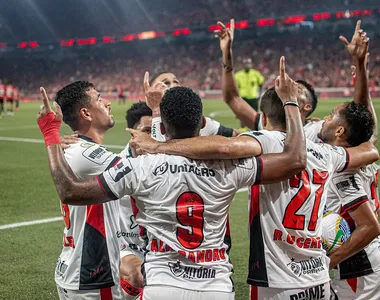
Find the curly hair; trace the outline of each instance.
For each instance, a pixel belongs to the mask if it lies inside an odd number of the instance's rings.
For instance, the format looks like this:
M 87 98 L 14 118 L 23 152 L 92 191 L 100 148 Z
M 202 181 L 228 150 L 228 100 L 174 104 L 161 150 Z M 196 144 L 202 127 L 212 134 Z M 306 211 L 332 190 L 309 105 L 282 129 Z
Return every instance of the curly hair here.
M 175 87 L 166 91 L 162 99 L 160 106 L 161 116 L 167 132 L 172 138 L 187 138 L 192 137 L 198 133 L 202 125 L 202 103 L 200 97 L 192 89 L 183 87 Z
M 347 142 L 352 146 L 357 146 L 364 142 L 368 142 L 373 134 L 374 130 L 374 120 L 372 115 L 370 111 L 364 106 L 355 102 L 351 101 L 352 102 L 346 102 L 344 107 L 339 112 L 340 116 L 344 121 L 347 132 Z
M 140 102 L 133 104 L 126 112 L 126 116 L 127 124 L 128 128 L 134 128 L 143 116 L 152 116 L 152 111 L 147 105 L 145 102 Z
M 79 124 L 78 122 L 79 118 L 79 112 L 81 108 L 85 107 L 89 107 L 91 99 L 89 95 L 86 92 L 94 87 L 93 84 L 87 81 L 76 81 L 64 87 L 57 92 L 55 100 L 62 110 L 63 116 L 63 120 L 66 124 L 70 126 L 73 131 L 78 130 Z

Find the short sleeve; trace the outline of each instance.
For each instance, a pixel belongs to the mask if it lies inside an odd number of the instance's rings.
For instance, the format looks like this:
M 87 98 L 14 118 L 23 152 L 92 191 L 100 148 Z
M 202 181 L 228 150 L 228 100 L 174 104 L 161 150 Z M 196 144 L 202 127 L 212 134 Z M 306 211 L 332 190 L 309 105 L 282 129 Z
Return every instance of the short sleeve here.
M 253 158 L 237 159 L 229 161 L 226 161 L 226 167 L 232 179 L 236 184 L 238 189 L 247 186 L 249 186 L 260 183 L 263 167 L 261 157 L 251 157 Z
M 139 159 L 129 158 L 125 159 L 123 158 L 115 166 L 104 172 L 98 176 L 98 181 L 102 189 L 109 199 L 114 200 L 119 199 L 125 195 L 129 195 L 133 194 L 136 190 L 139 182 L 138 177 L 139 179 L 140 169 Z
M 348 211 L 364 202 L 368 201 L 368 197 L 363 187 L 362 177 L 357 174 L 341 173 L 343 174 L 336 174 L 333 178 L 331 187 L 340 200 L 341 204 L 341 214 L 344 215 Z
M 164 142 L 166 141 L 166 137 L 165 136 L 162 132 L 161 127 L 162 126 L 161 117 L 156 117 L 152 119 L 152 126 L 151 135 L 153 139 L 160 142 Z
M 220 123 L 208 117 L 206 117 L 206 122 L 205 127 L 200 130 L 200 135 L 203 136 L 208 136 L 217 135 L 220 127 L 221 126 Z
M 83 178 L 89 176 L 99 175 L 99 174 L 115 165 L 121 158 L 117 155 L 112 152 L 108 151 L 104 146 L 94 143 L 90 143 L 80 142 L 73 147 L 73 149 L 69 148 L 65 153 L 65 157 L 74 173 L 80 178 Z
M 276 137 L 274 134 L 278 134 L 278 132 L 274 133 L 269 132 L 265 130 L 261 131 L 251 131 L 242 133 L 241 136 L 248 136 L 253 138 L 257 140 L 260 144 L 262 149 L 261 154 L 274 153 L 278 153 L 283 151 L 283 145 L 279 144 L 279 140 L 277 135 Z M 284 134 L 283 140 L 285 140 L 285 136 Z
M 322 142 L 321 141 L 318 136 L 324 122 L 322 119 L 322 121 L 312 122 L 307 123 L 304 127 L 305 136 L 310 140 L 316 143 Z
M 345 148 L 341 147 L 333 146 L 329 145 L 331 155 L 331 159 L 335 169 L 335 172 L 339 173 L 345 171 L 349 163 L 349 155 Z M 326 143 L 325 146 L 327 146 Z

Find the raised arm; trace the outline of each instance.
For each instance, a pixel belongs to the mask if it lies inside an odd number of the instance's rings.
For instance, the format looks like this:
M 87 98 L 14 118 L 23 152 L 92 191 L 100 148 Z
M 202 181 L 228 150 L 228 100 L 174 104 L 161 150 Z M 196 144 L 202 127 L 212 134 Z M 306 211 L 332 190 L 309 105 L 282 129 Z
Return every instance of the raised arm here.
M 97 177 L 90 177 L 85 180 L 80 180 L 75 176 L 65 159 L 64 156 L 59 135 L 59 129 L 62 122 L 62 113 L 60 107 L 55 103 L 54 103 L 57 113 L 55 114 L 51 109 L 45 89 L 39 88 L 43 97 L 43 109 L 38 113 L 37 122 L 44 137 L 48 155 L 49 166 L 55 186 L 62 203 L 74 205 L 82 205 L 95 204 L 109 201 L 102 190 L 97 180 Z
M 281 56 L 280 65 L 280 75 L 276 80 L 275 85 L 275 89 L 284 106 L 286 118 L 286 127 L 287 135 L 284 144 L 284 149 L 282 153 L 270 154 L 266 154 L 261 156 L 264 168 L 263 167 L 262 182 L 265 183 L 269 183 L 281 181 L 289 178 L 305 169 L 307 164 L 306 149 L 306 139 L 304 133 L 298 102 L 297 103 L 298 88 L 297 83 L 292 80 L 285 72 L 285 58 Z
M 217 22 L 223 29 L 215 32 L 216 36 L 220 39 L 220 45 L 222 52 L 222 83 L 223 99 L 231 109 L 239 120 L 249 128 L 252 130 L 257 130 L 258 120 L 259 114 L 245 101 L 240 97 L 238 88 L 234 78 L 233 67 L 232 45 L 234 36 L 234 19 L 231 19 L 229 29 L 221 22 Z

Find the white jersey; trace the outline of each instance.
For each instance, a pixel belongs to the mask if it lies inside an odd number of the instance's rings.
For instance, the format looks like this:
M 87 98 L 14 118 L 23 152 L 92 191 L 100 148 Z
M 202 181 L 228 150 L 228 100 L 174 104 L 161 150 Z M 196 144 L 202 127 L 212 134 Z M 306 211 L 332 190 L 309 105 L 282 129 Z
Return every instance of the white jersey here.
M 371 208 L 376 215 L 379 208 L 379 204 L 377 188 L 378 184 L 378 167 L 375 163 L 362 168 L 356 173 L 352 173 L 344 172 L 333 178 L 332 182 L 329 186 L 326 210 L 340 213 L 348 222 L 352 232 L 355 228 L 355 224 L 348 212 L 348 211 L 364 202 L 369 201 Z M 380 271 L 380 238 L 376 237 L 369 245 L 359 252 L 341 263 L 334 270 L 335 279 L 347 279 L 354 278 Z
M 345 168 L 347 161 L 345 149 L 324 144 L 319 145 L 307 140 L 307 168 L 299 174 L 286 181 L 277 183 L 252 186 L 250 190 L 250 212 L 249 216 L 250 228 L 250 250 L 248 283 L 257 286 L 288 289 L 293 288 L 306 288 L 329 282 L 329 259 L 325 254 L 321 244 L 321 235 L 322 231 L 321 222 L 323 211 L 326 201 L 326 196 L 324 192 L 332 174 Z M 270 153 L 278 153 L 283 151 L 285 134 L 280 132 L 263 130 L 259 132 L 248 132 L 243 134 L 257 139 L 261 144 L 263 154 Z
M 322 142 L 319 138 L 318 136 L 322 128 L 322 126 L 324 122 L 322 119 L 321 121 L 311 122 L 307 123 L 304 127 L 305 137 L 316 143 L 318 143 Z
M 119 201 L 113 201 L 102 204 L 77 206 L 62 204 L 62 211 L 65 223 L 63 243 L 63 249 L 57 262 L 55 276 L 56 283 L 62 288 L 70 290 L 86 290 L 99 289 L 119 285 L 119 263 L 120 259 L 119 244 L 115 236 L 120 230 L 119 221 Z M 81 137 L 80 141 L 65 150 L 65 158 L 76 176 L 80 178 L 97 175 L 113 166 L 120 158 L 102 146 L 85 137 Z
M 230 204 L 236 191 L 241 187 L 254 184 L 260 177 L 262 167 L 260 158 L 218 161 L 194 161 L 183 157 L 160 154 L 156 155 L 146 155 L 130 159 L 124 159 L 113 168 L 99 176 L 99 182 L 112 200 L 129 193 L 135 199 L 138 210 L 135 221 L 147 230 L 147 251 L 142 272 L 145 277 L 146 285 L 166 285 L 180 287 L 188 290 L 233 292 L 233 284 L 231 279 L 232 269 L 228 253 L 229 246 L 224 242 L 227 231 L 226 226 Z

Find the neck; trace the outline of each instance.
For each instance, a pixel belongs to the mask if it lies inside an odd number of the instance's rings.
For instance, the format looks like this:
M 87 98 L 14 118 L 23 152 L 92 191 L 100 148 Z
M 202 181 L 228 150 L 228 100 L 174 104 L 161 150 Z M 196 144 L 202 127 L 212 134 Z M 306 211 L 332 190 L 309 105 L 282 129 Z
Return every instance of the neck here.
M 352 147 L 347 141 L 343 140 L 335 140 L 328 143 L 328 144 L 336 146 L 348 148 L 346 147 Z
M 93 128 L 89 128 L 86 130 L 79 130 L 76 132 L 80 135 L 82 135 L 91 138 L 92 140 L 98 144 L 103 144 L 104 136 L 105 132 L 103 131 L 97 130 Z
M 273 125 L 269 122 L 268 122 L 265 128 L 266 130 L 271 131 L 275 131 L 286 132 L 286 127 L 285 127 L 278 125 Z

